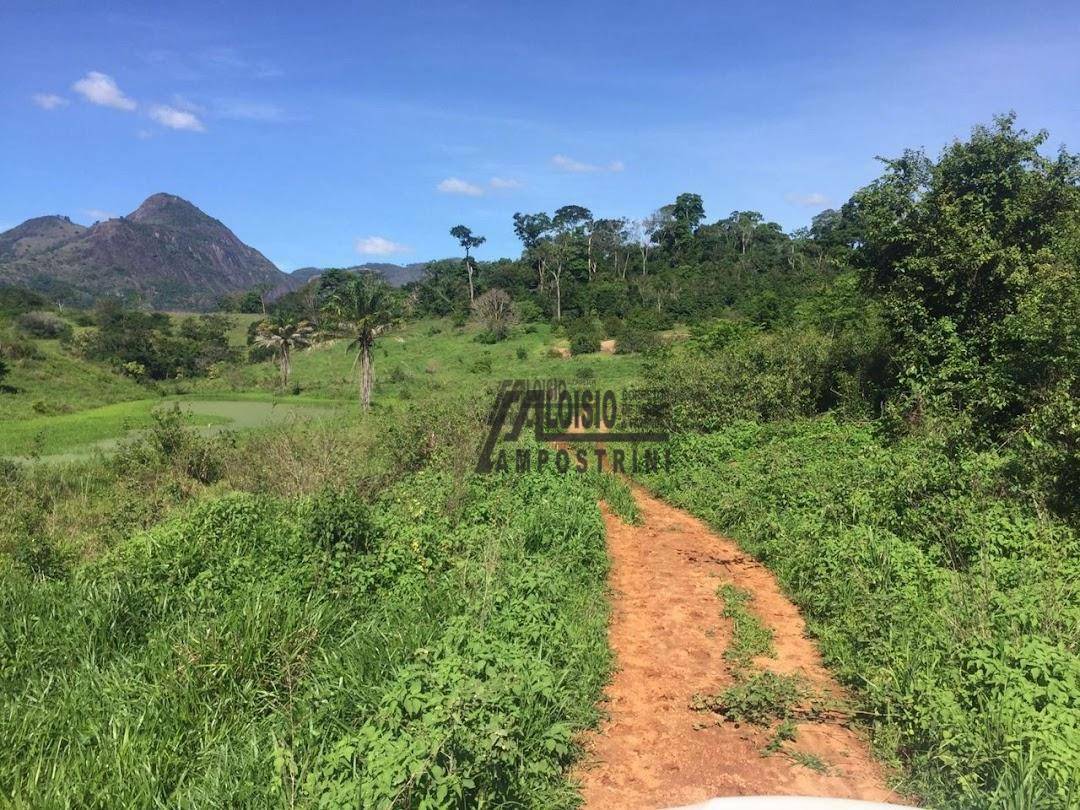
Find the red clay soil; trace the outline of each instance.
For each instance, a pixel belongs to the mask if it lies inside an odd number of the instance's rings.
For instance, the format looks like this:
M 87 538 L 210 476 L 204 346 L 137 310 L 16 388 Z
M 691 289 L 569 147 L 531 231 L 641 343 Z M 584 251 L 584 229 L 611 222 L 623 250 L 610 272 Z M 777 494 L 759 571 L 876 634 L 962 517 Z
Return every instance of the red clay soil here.
M 698 520 L 636 489 L 635 493 L 645 524 L 631 527 L 605 509 L 613 604 L 609 641 L 616 655 L 616 672 L 606 692 L 608 719 L 584 739 L 585 755 L 576 772 L 587 808 L 658 808 L 689 804 L 716 797 L 747 795 L 800 795 L 901 802 L 887 787 L 884 769 L 870 757 L 866 741 L 840 721 L 799 723 L 796 740 L 785 747 L 818 757 L 829 769 L 821 774 L 780 753 L 763 757 L 762 750 L 771 735 L 769 730 L 724 721 L 716 715 L 688 708 L 695 693 L 716 694 L 732 682 L 731 665 L 722 657 L 731 636 L 730 621 L 721 616 L 723 603 L 716 591 L 726 581 L 752 593 L 751 610 L 773 630 L 776 658 L 756 658 L 753 665 L 780 673 L 797 673 L 815 693 L 842 700 L 843 691 L 826 670 L 795 606 L 782 595 L 771 572 L 741 552 L 733 541 L 717 536 Z

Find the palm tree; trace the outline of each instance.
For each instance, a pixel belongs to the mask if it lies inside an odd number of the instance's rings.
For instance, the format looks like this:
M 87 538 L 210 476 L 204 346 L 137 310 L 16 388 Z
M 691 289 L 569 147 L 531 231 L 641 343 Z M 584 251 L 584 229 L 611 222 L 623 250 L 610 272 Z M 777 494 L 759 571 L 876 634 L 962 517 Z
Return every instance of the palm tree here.
M 291 362 L 290 358 L 292 350 L 310 346 L 315 336 L 314 327 L 306 320 L 294 323 L 283 320 L 272 321 L 264 320 L 258 326 L 253 341 L 255 345 L 271 350 L 275 354 L 281 374 L 282 387 L 287 386 L 291 370 Z
M 355 362 L 360 364 L 359 388 L 360 403 L 365 411 L 369 410 L 374 379 L 374 372 L 372 352 L 376 338 L 394 325 L 396 321 L 393 292 L 389 285 L 372 273 L 360 273 L 351 277 L 336 290 L 329 301 L 329 309 L 342 325 L 348 327 L 354 338 L 345 351 L 358 353 Z

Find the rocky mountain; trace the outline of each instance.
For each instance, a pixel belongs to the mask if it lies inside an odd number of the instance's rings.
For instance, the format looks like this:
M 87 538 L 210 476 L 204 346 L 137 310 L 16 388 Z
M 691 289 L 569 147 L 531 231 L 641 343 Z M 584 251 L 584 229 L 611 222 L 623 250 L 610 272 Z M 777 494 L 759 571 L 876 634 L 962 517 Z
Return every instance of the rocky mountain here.
M 132 214 L 84 228 L 63 217 L 38 217 L 0 235 L 0 280 L 20 284 L 76 304 L 88 304 L 101 297 L 119 297 L 159 308 L 209 310 L 224 293 L 247 290 L 259 285 L 276 287 L 290 280 L 259 252 L 240 241 L 226 226 L 178 196 L 160 193 L 147 198 Z
M 0 262 L 20 258 L 29 254 L 48 249 L 66 240 L 80 235 L 88 229 L 84 226 L 74 223 L 66 216 L 53 215 L 33 218 L 11 229 L 0 234 Z

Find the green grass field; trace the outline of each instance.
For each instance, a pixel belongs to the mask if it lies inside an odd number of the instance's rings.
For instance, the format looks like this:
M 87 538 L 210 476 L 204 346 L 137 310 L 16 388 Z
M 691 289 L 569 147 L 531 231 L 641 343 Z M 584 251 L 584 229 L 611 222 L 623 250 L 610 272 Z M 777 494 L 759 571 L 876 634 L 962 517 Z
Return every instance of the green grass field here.
M 548 324 L 519 325 L 506 340 L 489 346 L 476 341 L 476 327 L 453 328 L 446 320 L 422 320 L 380 337 L 374 353 L 376 379 L 375 400 L 377 406 L 418 398 L 439 391 L 471 392 L 496 380 L 522 378 L 561 378 L 618 388 L 633 380 L 641 366 L 638 356 L 600 353 L 568 358 L 557 353 L 567 347 L 567 341 L 554 336 Z M 296 386 L 302 398 L 342 400 L 356 400 L 357 385 L 354 355 L 346 353 L 347 339 L 321 343 L 295 354 L 290 387 Z M 272 392 L 279 388 L 278 370 L 272 363 L 247 364 L 229 370 L 218 379 L 187 381 L 171 388 L 193 393 Z
M 309 416 L 328 406 L 358 409 L 354 355 L 346 353 L 347 340 L 325 341 L 295 354 L 288 393 L 282 392 L 277 367 L 271 362 L 243 363 L 227 368 L 219 378 L 169 381 L 149 389 L 103 366 L 80 360 L 64 352 L 56 341 L 37 341 L 44 357 L 17 362 L 9 379 L 14 392 L 0 394 L 0 457 L 39 457 L 53 461 L 76 460 L 113 449 L 122 438 L 149 425 L 153 408 L 175 401 L 182 404 L 192 425 L 204 428 L 243 430 L 275 422 L 288 415 Z M 376 380 L 374 408 L 390 409 L 433 396 L 485 396 L 493 382 L 503 379 L 564 379 L 573 384 L 620 389 L 632 381 L 641 367 L 638 356 L 599 353 L 576 357 L 563 357 L 566 341 L 555 337 L 547 323 L 517 327 L 508 339 L 490 346 L 475 341 L 476 327 L 455 328 L 447 321 L 425 319 L 380 337 L 374 353 Z M 234 316 L 237 322 L 230 340 L 242 346 L 248 324 L 259 316 Z
M 0 433 L 6 430 L 8 425 L 16 420 L 35 419 L 43 415 L 82 411 L 113 403 L 146 398 L 149 393 L 146 388 L 104 366 L 83 361 L 62 350 L 56 340 L 39 340 L 34 342 L 41 356 L 8 361 L 10 372 L 4 382 L 9 390 L 0 392 Z
M 121 441 L 150 426 L 156 409 L 178 406 L 183 414 L 185 422 L 206 436 L 221 430 L 244 430 L 294 419 L 310 418 L 326 414 L 325 404 L 269 401 L 257 399 L 227 400 L 208 400 L 171 398 L 123 402 L 77 413 L 23 420 L 5 425 L 0 432 L 0 457 L 32 458 L 52 462 L 70 461 L 88 458 L 98 452 L 107 452 L 116 448 Z

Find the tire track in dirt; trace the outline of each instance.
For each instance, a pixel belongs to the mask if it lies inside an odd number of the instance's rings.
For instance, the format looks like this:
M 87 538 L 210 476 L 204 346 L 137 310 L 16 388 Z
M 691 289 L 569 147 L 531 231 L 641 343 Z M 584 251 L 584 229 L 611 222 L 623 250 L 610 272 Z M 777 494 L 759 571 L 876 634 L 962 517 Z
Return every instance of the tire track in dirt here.
M 634 493 L 645 523 L 630 527 L 604 507 L 604 517 L 611 560 L 612 614 L 609 638 L 618 667 L 606 691 L 608 719 L 583 739 L 585 754 L 575 773 L 587 808 L 657 808 L 688 804 L 720 796 L 757 795 L 802 795 L 900 802 L 888 788 L 883 768 L 870 755 L 866 741 L 842 723 L 799 722 L 796 749 L 817 756 L 830 766 L 827 774 L 813 771 L 780 754 L 763 757 L 761 751 L 770 736 L 767 730 L 716 722 L 713 715 L 692 711 L 688 704 L 695 693 L 716 694 L 732 682 L 723 654 L 731 637 L 730 622 L 720 616 L 723 604 L 716 592 L 719 585 L 729 581 L 753 594 L 752 611 L 773 630 L 776 658 L 758 659 L 754 664 L 778 673 L 797 674 L 817 693 L 841 699 L 843 691 L 826 670 L 797 609 L 782 594 L 772 574 L 728 539 L 717 536 L 698 520 L 635 487 Z

